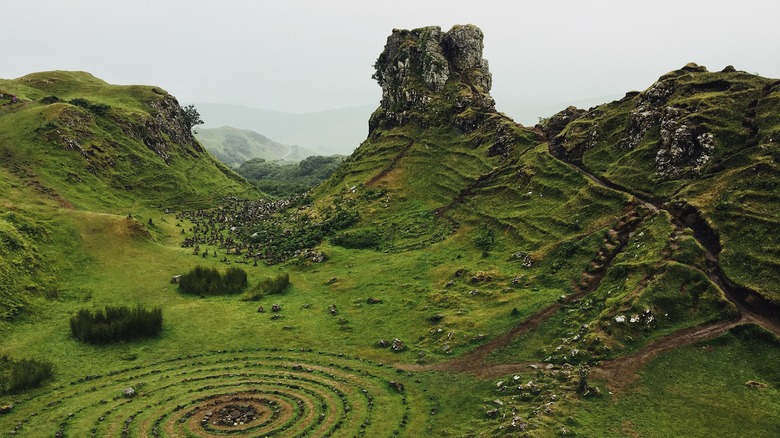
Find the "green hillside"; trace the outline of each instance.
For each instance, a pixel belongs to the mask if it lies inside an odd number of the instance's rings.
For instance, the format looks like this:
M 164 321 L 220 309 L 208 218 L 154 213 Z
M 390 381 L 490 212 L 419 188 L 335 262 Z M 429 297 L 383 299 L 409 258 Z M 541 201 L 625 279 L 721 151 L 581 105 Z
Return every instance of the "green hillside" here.
M 233 168 L 237 168 L 246 161 L 255 158 L 259 158 L 270 161 L 298 162 L 309 156 L 316 155 L 315 153 L 302 147 L 291 145 L 285 145 L 274 141 L 254 131 L 238 129 L 227 126 L 210 129 L 199 128 L 195 134 L 198 141 L 213 155 L 222 162 Z
M 40 193 L 66 207 L 104 209 L 128 208 L 139 202 L 149 205 L 209 205 L 227 195 L 247 196 L 252 193 L 243 180 L 211 157 L 193 137 L 175 98 L 159 88 L 146 86 L 117 86 L 108 84 L 87 73 L 58 71 L 32 74 L 13 80 L 0 80 L 0 91 L 5 97 L 0 108 L 0 144 L 3 167 L 18 183 L 37 186 Z M 11 103 L 9 95 L 16 95 L 17 103 Z
M 729 68 L 721 72 L 709 72 L 704 68 L 692 64 L 664 75 L 645 92 L 628 94 L 624 99 L 598 107 L 582 115 L 552 138 L 551 149 L 555 155 L 579 165 L 596 175 L 656 203 L 663 203 L 688 218 L 696 233 L 712 235 L 708 249 L 719 261 L 729 281 L 746 288 L 775 303 L 780 305 L 780 246 L 776 231 L 780 225 L 778 189 L 780 182 L 777 165 L 779 120 L 776 113 L 780 90 L 780 82 Z
M 213 205 L 227 196 L 256 196 L 251 186 L 208 154 L 192 136 L 175 98 L 157 87 L 109 85 L 87 73 L 58 71 L 31 74 L 14 80 L 0 80 L 0 177 L 3 205 L 0 226 L 2 237 L 0 268 L 0 318 L 8 319 L 38 299 L 58 299 L 58 271 L 75 263 L 68 255 L 79 249 L 71 230 L 63 223 L 77 211 L 113 213 L 119 217 L 141 213 L 148 218 L 165 208 L 202 207 Z M 128 219 L 138 236 L 151 236 L 142 223 Z
M 0 138 L 6 159 L 0 167 L 0 274 L 0 431 L 21 436 L 533 436 L 777 436 L 780 422 L 780 313 L 778 291 L 775 138 L 778 134 L 777 82 L 731 69 L 713 73 L 693 64 L 665 75 L 648 89 L 586 111 L 571 107 L 528 129 L 495 111 L 481 29 L 466 24 L 444 32 L 437 27 L 393 31 L 374 66 L 383 99 L 369 121 L 369 137 L 325 182 L 295 199 L 262 199 L 193 141 L 172 97 L 153 87 L 112 87 L 84 73 L 44 73 L 1 83 Z M 156 337 L 97 345 L 79 341 L 68 328 L 73 316 L 121 305 L 162 309 L 162 332 Z M 249 285 L 230 294 L 202 278 L 244 278 Z

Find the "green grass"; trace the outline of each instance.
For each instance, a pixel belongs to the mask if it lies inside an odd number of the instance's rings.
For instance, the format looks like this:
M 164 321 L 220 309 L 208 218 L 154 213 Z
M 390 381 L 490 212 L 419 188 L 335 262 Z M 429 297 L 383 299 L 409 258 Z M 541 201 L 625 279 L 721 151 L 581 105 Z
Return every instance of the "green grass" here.
M 715 340 L 678 349 L 655 359 L 639 372 L 640 378 L 622 394 L 580 402 L 577 406 L 582 411 L 574 414 L 578 425 L 572 428 L 581 436 L 636 436 L 657 437 L 680 436 L 696 437 L 719 436 L 776 436 L 780 431 L 780 376 L 774 366 L 780 359 L 779 341 L 757 327 L 740 327 Z M 751 380 L 766 387 L 753 387 L 745 384 Z

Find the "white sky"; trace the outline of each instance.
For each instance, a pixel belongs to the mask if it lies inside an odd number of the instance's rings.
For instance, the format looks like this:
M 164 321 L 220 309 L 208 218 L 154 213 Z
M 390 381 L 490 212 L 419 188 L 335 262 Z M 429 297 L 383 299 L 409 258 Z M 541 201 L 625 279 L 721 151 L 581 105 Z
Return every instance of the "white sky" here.
M 654 1 L 564 0 L 547 1 L 475 0 L 399 0 L 375 2 L 364 0 L 333 0 L 323 1 L 279 0 L 268 1 L 204 0 L 0 0 L 0 78 L 15 78 L 31 72 L 49 70 L 85 70 L 111 83 L 157 85 L 176 95 L 181 102 L 227 103 L 288 112 L 306 112 L 379 103 L 380 89 L 371 78 L 373 64 L 392 29 L 439 25 L 446 31 L 454 24 L 474 23 L 485 32 L 485 57 L 489 60 L 494 82 L 493 95 L 499 105 L 554 104 L 645 89 L 664 73 L 694 61 L 716 71 L 731 63 L 738 69 L 780 78 L 780 2 L 765 0 Z

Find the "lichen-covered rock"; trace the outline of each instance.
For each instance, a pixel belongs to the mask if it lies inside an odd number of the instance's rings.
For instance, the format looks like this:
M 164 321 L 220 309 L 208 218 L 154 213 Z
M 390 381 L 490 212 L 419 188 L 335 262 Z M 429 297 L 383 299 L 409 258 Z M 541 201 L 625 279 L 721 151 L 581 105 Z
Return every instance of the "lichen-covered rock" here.
M 429 119 L 442 115 L 456 114 L 471 108 L 494 111 L 495 103 L 489 93 L 492 83 L 487 61 L 482 58 L 483 32 L 474 25 L 459 25 L 444 33 L 438 25 L 410 30 L 394 29 L 375 64 L 376 71 L 374 77 L 382 88 L 382 98 L 379 109 L 371 116 L 370 131 L 380 126 L 387 127 L 400 126 L 414 121 L 424 126 L 429 125 Z
M 176 98 L 166 93 L 161 99 L 150 102 L 150 117 L 144 117 L 129 128 L 128 134 L 142 141 L 149 149 L 153 151 L 168 164 L 172 161 L 169 152 L 173 143 L 179 146 L 194 159 L 206 152 L 194 137 Z
M 667 100 L 674 92 L 674 83 L 670 80 L 659 80 L 644 92 L 640 94 L 640 99 L 635 109 L 630 113 L 628 137 L 623 140 L 623 147 L 630 149 L 634 149 L 642 139 L 645 133 L 657 125 L 661 118 L 661 111 Z

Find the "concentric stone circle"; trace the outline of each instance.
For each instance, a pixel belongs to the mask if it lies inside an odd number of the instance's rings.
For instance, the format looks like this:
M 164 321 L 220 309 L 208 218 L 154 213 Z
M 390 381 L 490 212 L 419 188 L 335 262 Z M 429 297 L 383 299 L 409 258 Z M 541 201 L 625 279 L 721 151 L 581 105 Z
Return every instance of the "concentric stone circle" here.
M 391 436 L 405 431 L 414 412 L 425 412 L 426 408 L 414 409 L 409 400 L 423 397 L 409 397 L 417 391 L 411 374 L 382 364 L 350 356 L 305 350 L 259 349 L 210 352 L 185 356 L 81 378 L 19 400 L 11 412 L 0 417 L 0 436 L 12 431 L 15 436 L 115 437 L 229 437 L 366 436 Z

